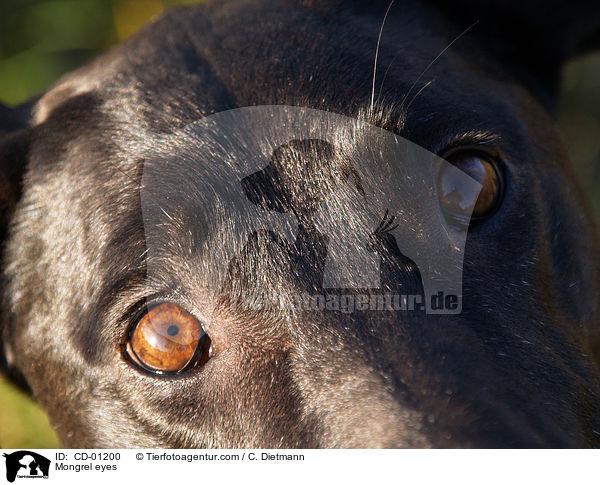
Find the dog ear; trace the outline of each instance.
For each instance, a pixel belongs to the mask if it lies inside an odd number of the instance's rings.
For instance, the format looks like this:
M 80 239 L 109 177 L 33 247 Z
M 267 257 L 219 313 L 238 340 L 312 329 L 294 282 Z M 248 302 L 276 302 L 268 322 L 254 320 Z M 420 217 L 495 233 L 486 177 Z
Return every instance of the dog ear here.
M 15 108 L 10 108 L 0 105 L 0 264 L 0 371 L 21 387 L 27 389 L 25 382 L 20 375 L 10 368 L 10 354 L 7 350 L 8 335 L 9 331 L 8 316 L 5 308 L 6 300 L 4 293 L 5 282 L 3 277 L 4 271 L 4 248 L 8 232 L 9 225 L 22 192 L 22 182 L 27 163 L 28 153 L 33 130 L 29 125 L 33 103 L 32 101 Z
M 553 107 L 559 87 L 560 69 L 564 63 L 575 56 L 600 48 L 600 2 L 595 1 L 573 0 L 567 2 L 560 0 L 495 0 L 491 1 L 471 0 L 461 0 L 450 2 L 443 0 L 432 0 L 439 9 L 465 29 L 471 26 L 469 37 L 473 36 L 485 47 L 482 55 L 489 51 L 491 58 L 500 59 L 504 68 L 521 77 L 523 82 L 535 92 L 548 107 Z

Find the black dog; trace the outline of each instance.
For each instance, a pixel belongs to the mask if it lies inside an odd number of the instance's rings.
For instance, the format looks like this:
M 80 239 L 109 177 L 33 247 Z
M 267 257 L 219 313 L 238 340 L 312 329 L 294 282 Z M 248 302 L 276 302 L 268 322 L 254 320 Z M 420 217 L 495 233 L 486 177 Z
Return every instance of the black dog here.
M 379 46 L 375 90 L 372 85 L 375 50 L 387 2 L 262 0 L 221 2 L 169 12 L 122 45 L 65 78 L 33 104 L 2 112 L 0 151 L 0 227 L 4 243 L 1 334 L 5 372 L 29 388 L 46 409 L 65 447 L 580 447 L 600 445 L 600 384 L 597 364 L 600 279 L 599 243 L 592 216 L 577 184 L 552 118 L 560 67 L 569 57 L 600 44 L 600 7 L 556 2 L 418 2 L 398 0 L 391 6 Z M 253 233 L 229 268 L 219 299 L 206 299 L 200 281 L 210 266 L 202 257 L 203 228 L 186 208 L 187 199 L 165 198 L 164 217 L 152 213 L 154 227 L 165 229 L 155 245 L 161 252 L 149 256 L 140 187 L 153 196 L 158 187 L 141 180 L 145 154 L 158 141 L 213 113 L 256 104 L 302 106 L 364 119 L 442 156 L 482 181 L 483 190 L 474 209 L 465 250 L 461 313 L 438 315 L 402 312 L 334 312 L 292 313 L 241 309 L 227 292 L 259 286 L 277 295 L 313 278 L 315 262 L 304 264 L 301 250 L 266 230 Z M 407 223 L 402 214 L 390 214 L 378 231 L 394 250 L 380 276 L 392 287 L 401 256 L 388 230 Z M 302 247 L 324 254 L 328 241 L 307 222 Z M 161 191 L 195 191 L 165 171 Z M 289 197 L 300 192 L 292 174 L 279 187 Z M 216 154 L 207 172 L 220 176 L 225 155 Z M 342 168 L 333 165 L 315 175 L 329 181 Z M 442 182 L 440 200 L 460 222 Z M 338 179 L 355 187 L 351 172 Z M 294 257 L 294 278 L 285 273 Z

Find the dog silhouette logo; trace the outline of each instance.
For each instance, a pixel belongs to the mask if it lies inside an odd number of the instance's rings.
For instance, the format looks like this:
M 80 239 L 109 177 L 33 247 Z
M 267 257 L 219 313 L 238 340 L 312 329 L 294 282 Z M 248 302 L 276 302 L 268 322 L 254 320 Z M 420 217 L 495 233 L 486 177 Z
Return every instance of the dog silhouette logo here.
M 297 275 L 311 276 L 305 284 L 318 288 L 322 288 L 330 237 L 320 232 L 315 224 L 315 217 L 321 205 L 335 190 L 349 181 L 353 183 L 360 194 L 364 195 L 359 176 L 347 160 L 336 156 L 336 149 L 332 144 L 320 139 L 293 139 L 276 148 L 267 167 L 244 178 L 241 182 L 245 195 L 253 204 L 266 210 L 294 214 L 299 224 L 295 242 L 292 248 L 292 274 Z
M 328 264 L 330 245 L 335 245 L 334 254 L 344 254 L 341 258 L 346 266 L 352 260 L 359 262 L 354 268 L 360 287 L 382 287 L 386 291 L 395 291 L 408 295 L 418 295 L 422 303 L 424 299 L 424 288 L 421 274 L 415 262 L 400 251 L 396 239 L 392 233 L 400 224 L 396 222 L 396 218 L 387 208 L 374 231 L 366 226 L 362 237 L 356 237 L 357 224 L 350 224 L 342 214 L 342 220 L 324 225 L 324 229 L 334 230 L 320 232 L 317 221 L 323 204 L 333 192 L 341 190 L 348 194 L 347 184 L 355 189 L 355 196 L 365 203 L 367 198 L 358 172 L 347 158 L 340 155 L 334 145 L 322 139 L 293 139 L 276 148 L 267 167 L 244 178 L 241 182 L 246 197 L 254 204 L 264 209 L 283 213 L 290 212 L 294 214 L 298 222 L 296 241 L 292 247 L 292 275 L 313 276 L 307 283 L 307 290 L 346 285 L 326 284 L 328 267 L 336 271 L 336 265 Z M 369 271 L 369 262 L 379 269 L 379 278 L 363 278 Z M 359 255 L 345 252 L 349 248 L 356 253 L 357 249 L 363 249 L 364 262 Z M 351 283 L 357 279 L 351 276 L 343 282 Z M 378 254 L 379 260 L 374 259 L 370 253 Z M 391 281 L 395 281 L 395 287 L 389 286 Z M 330 280 L 336 281 L 335 275 Z
M 37 453 L 25 450 L 21 450 L 8 454 L 4 454 L 6 466 L 6 477 L 9 482 L 14 482 L 17 477 L 22 478 L 48 478 L 51 461 L 45 457 Z

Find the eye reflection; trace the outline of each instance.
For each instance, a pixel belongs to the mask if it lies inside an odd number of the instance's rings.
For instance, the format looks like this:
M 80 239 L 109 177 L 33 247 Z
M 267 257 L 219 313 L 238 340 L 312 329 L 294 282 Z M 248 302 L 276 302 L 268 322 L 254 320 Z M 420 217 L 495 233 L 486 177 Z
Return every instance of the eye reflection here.
M 445 164 L 441 167 L 438 178 L 438 191 L 440 206 L 448 222 L 457 225 L 465 225 L 480 222 L 492 216 L 498 208 L 502 200 L 503 194 L 503 179 L 492 157 L 473 151 L 453 153 L 445 159 L 454 167 Z M 481 184 L 481 191 L 470 182 L 469 184 L 457 169 L 467 174 Z

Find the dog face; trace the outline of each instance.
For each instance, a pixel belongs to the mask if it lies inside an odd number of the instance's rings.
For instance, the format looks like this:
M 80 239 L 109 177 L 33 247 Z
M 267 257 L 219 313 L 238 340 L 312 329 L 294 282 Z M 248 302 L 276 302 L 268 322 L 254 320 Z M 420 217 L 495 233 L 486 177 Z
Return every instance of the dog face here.
M 63 79 L 33 105 L 6 113 L 1 150 L 3 269 L 2 341 L 7 371 L 24 380 L 48 412 L 64 445 L 75 447 L 273 447 L 598 446 L 600 427 L 598 374 L 593 354 L 599 311 L 598 242 L 593 220 L 577 185 L 550 115 L 560 64 L 593 38 L 599 13 L 579 10 L 536 21 L 536 5 L 484 5 L 468 2 L 450 12 L 443 5 L 396 2 L 390 10 L 380 44 L 373 91 L 373 60 L 385 4 L 262 2 L 228 2 L 172 11 L 120 46 Z M 142 187 L 150 196 L 188 187 L 169 172 L 146 187 L 142 179 L 148 151 L 200 119 L 232 108 L 263 105 L 302 106 L 367 120 L 459 165 L 483 184 L 464 251 L 461 313 L 439 315 L 399 312 L 248 312 L 231 304 L 231 293 L 240 288 L 256 287 L 275 293 L 319 288 L 318 270 L 332 239 L 310 225 L 317 200 L 339 196 L 339 186 L 353 187 L 360 196 L 365 177 L 345 162 L 320 165 L 314 159 L 328 158 L 338 148 L 314 141 L 283 144 L 263 173 L 239 180 L 252 204 L 300 220 L 295 246 L 268 232 L 254 232 L 230 263 L 219 298 L 207 298 L 201 286 L 203 272 L 212 270 L 198 248 L 205 226 L 194 213 L 200 199 L 192 190 L 165 200 L 151 227 L 165 229 L 154 237 L 145 226 Z M 388 262 L 382 283 L 390 287 L 409 276 L 418 290 L 421 275 L 392 248 L 390 220 L 378 227 L 381 238 L 368 246 Z M 202 168 L 218 177 L 225 168 L 222 156 Z M 147 251 L 150 236 L 160 249 L 156 265 Z M 400 213 L 393 224 L 408 224 Z

